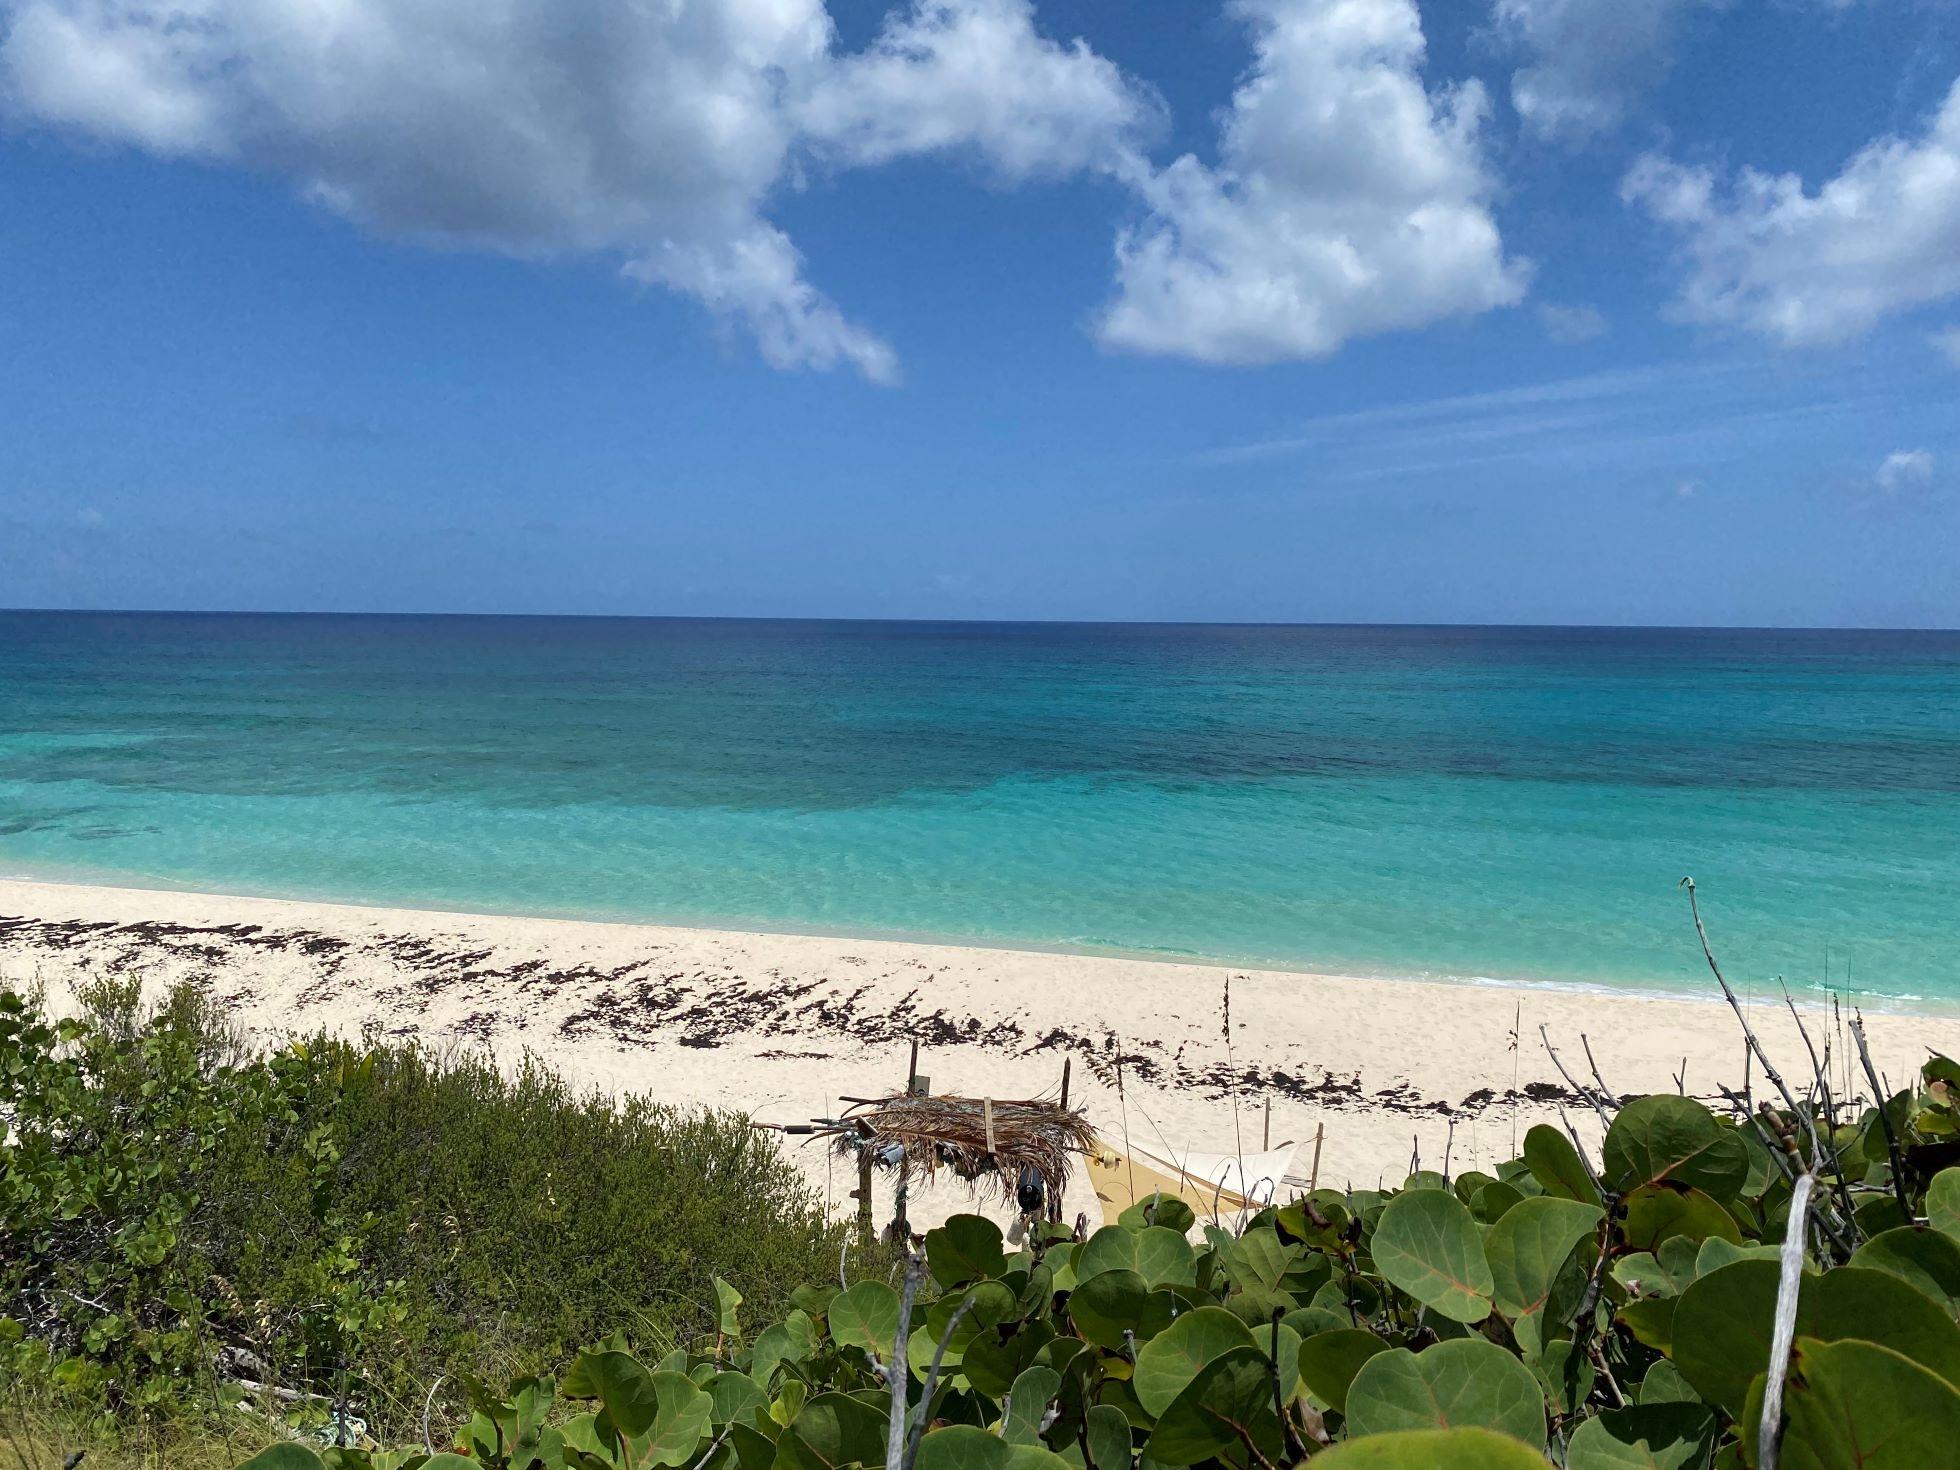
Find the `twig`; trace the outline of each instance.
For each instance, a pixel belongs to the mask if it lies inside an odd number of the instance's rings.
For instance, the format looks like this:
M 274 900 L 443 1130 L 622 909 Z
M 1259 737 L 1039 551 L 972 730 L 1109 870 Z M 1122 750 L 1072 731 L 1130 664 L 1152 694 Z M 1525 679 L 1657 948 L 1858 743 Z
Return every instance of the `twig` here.
M 1539 1027 L 1542 1042 L 1549 1056 L 1573 1093 L 1585 1099 L 1593 1108 L 1604 1128 L 1610 1129 L 1611 1119 L 1596 1096 L 1577 1081 L 1567 1069 L 1550 1041 L 1546 1025 L 1542 1022 Z
M 1759 1436 L 1759 1470 L 1777 1470 L 1783 1429 L 1783 1400 L 1800 1294 L 1806 1217 L 1815 1178 L 1808 1171 L 1797 1180 L 1790 1205 L 1790 1214 L 1780 1260 L 1780 1278 Z
M 431 1421 L 434 1399 L 437 1392 L 446 1378 L 447 1374 L 439 1376 L 432 1384 L 427 1395 L 421 1420 L 421 1438 L 425 1452 L 432 1456 L 436 1453 L 431 1440 Z
M 1861 1012 L 1855 1012 L 1849 1027 L 1855 1040 L 1863 1069 L 1875 1092 L 1874 1101 L 1885 1137 L 1895 1196 L 1906 1219 L 1910 1221 L 1913 1217 L 1905 1185 L 1903 1165 L 1895 1132 L 1887 1110 L 1888 1099 L 1869 1054 Z
M 945 1333 L 937 1346 L 925 1383 L 918 1411 L 914 1418 L 902 1470 L 909 1470 L 915 1464 L 943 1364 L 943 1359 L 952 1337 L 965 1316 L 975 1303 L 976 1296 L 970 1293 L 951 1318 Z
M 1593 1077 L 1605 1099 L 1616 1108 L 1620 1106 L 1619 1096 L 1606 1084 L 1590 1049 L 1589 1038 L 1585 1032 L 1580 1033 L 1583 1048 Z

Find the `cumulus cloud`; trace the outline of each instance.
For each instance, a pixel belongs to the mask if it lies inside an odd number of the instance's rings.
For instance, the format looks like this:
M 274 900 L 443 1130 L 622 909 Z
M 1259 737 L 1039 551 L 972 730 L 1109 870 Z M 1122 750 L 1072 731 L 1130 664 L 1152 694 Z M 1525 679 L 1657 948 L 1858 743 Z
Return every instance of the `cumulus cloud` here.
M 806 281 L 795 245 L 766 218 L 769 201 L 808 153 L 847 166 L 967 149 L 1006 178 L 1108 166 L 1154 118 L 1153 100 L 1083 44 L 1060 45 L 1038 34 L 1028 0 L 922 0 L 892 16 L 866 53 L 840 55 L 824 0 L 711 0 L 627 5 L 589 0 L 0 0 L 0 107 L 19 120 L 156 154 L 234 164 L 292 181 L 308 198 L 377 232 L 529 255 L 597 253 L 619 259 L 627 275 L 687 293 L 752 333 L 768 361 L 784 367 L 850 365 L 877 381 L 896 373 L 894 352 Z
M 1512 75 L 1511 99 L 1529 133 L 1579 146 L 1621 124 L 1633 103 L 1665 75 L 1681 20 L 1690 10 L 1719 7 L 1726 0 L 1494 0 L 1492 15 L 1498 35 L 1524 54 L 1528 62 Z
M 1413 0 L 1240 0 L 1231 9 L 1252 30 L 1256 59 L 1223 118 L 1217 166 L 1187 155 L 1136 180 L 1149 215 L 1117 240 L 1117 295 L 1096 324 L 1100 341 L 1116 349 L 1237 365 L 1326 356 L 1356 337 L 1412 328 L 1515 303 L 1525 291 L 1525 267 L 1507 258 L 1488 204 L 1492 190 L 1479 143 L 1488 100 L 1476 81 L 1429 91 L 1418 74 L 1426 46 Z
M 1542 328 L 1552 341 L 1566 345 L 1574 345 L 1597 339 L 1608 331 L 1607 319 L 1596 309 L 1587 305 L 1571 306 L 1543 303 L 1538 306 L 1537 311 Z
M 1893 451 L 1882 461 L 1874 476 L 1874 482 L 1879 490 L 1891 496 L 1930 486 L 1933 479 L 1935 464 L 1934 455 L 1923 449 Z
M 1918 138 L 1883 137 L 1865 146 L 1812 194 L 1795 174 L 1769 175 L 1746 168 L 1731 186 L 1713 170 L 1650 154 L 1638 160 L 1622 182 L 1622 196 L 1676 233 L 1688 272 L 1677 307 L 1690 320 L 1744 329 L 1790 347 L 1830 346 L 1858 338 L 1887 315 L 1960 294 L 1960 81 L 1956 83 Z

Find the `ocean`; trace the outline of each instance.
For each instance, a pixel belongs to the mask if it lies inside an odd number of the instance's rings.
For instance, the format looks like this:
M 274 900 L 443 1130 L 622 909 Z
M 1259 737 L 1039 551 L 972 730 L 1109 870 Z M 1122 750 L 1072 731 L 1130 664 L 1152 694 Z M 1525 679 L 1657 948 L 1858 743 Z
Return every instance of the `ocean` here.
M 1960 1003 L 1960 634 L 1437 627 L 1064 625 L 639 619 L 0 613 L 0 874 L 415 907 L 1070 948 L 1393 977 L 1703 990 L 1707 975 L 1678 880 L 1692 873 L 1724 969 L 1760 996 L 1781 977 L 1798 993 L 1850 986 L 1863 1001 Z

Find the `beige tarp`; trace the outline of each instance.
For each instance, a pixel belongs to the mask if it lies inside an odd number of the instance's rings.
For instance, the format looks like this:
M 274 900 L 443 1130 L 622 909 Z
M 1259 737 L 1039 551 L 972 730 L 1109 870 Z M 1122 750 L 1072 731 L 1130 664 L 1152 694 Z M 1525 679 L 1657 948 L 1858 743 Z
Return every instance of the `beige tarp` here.
M 1187 1153 L 1179 1163 L 1158 1159 L 1133 1146 L 1129 1156 L 1105 1142 L 1089 1159 L 1089 1174 L 1102 1207 L 1105 1223 L 1114 1223 L 1121 1213 L 1139 1198 L 1158 1193 L 1175 1196 L 1187 1203 L 1202 1222 L 1218 1214 L 1257 1208 L 1273 1199 L 1297 1149 L 1291 1144 L 1260 1154 L 1244 1156 L 1242 1170 L 1239 1155 Z

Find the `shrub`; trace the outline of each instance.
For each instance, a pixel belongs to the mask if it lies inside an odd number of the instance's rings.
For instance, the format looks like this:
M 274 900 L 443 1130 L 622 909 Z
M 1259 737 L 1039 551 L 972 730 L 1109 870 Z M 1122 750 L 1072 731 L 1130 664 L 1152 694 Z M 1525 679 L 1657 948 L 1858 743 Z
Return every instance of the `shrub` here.
M 438 1057 L 415 1045 L 350 1045 L 321 1036 L 258 1058 L 239 1045 L 191 990 L 175 991 L 153 1015 L 140 1012 L 133 983 L 91 990 L 81 1019 L 53 1021 L 22 996 L 0 993 L 0 1381 L 59 1392 L 67 1409 L 88 1405 L 108 1419 L 221 1412 L 240 1390 L 361 1420 L 351 1427 L 395 1434 L 418 1424 L 437 1381 L 537 1371 L 622 1325 L 651 1352 L 702 1326 L 698 1306 L 716 1273 L 739 1282 L 757 1303 L 781 1304 L 796 1281 L 834 1268 L 841 1236 L 793 1169 L 744 1119 L 579 1093 L 531 1061 L 509 1076 L 479 1056 Z

